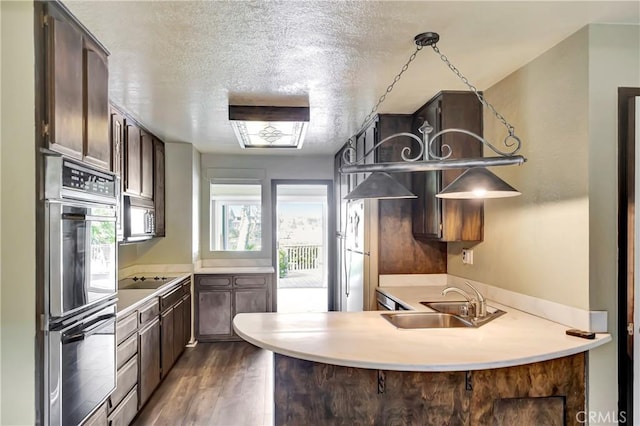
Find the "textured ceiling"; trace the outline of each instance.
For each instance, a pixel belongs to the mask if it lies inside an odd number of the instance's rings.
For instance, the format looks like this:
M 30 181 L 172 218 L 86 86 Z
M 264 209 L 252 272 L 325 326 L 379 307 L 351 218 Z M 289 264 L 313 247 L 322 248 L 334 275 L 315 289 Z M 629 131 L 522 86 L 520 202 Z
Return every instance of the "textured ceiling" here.
M 589 23 L 640 23 L 640 2 L 453 2 L 278 1 L 258 2 L 216 1 L 67 1 L 67 6 L 110 51 L 110 94 L 113 101 L 124 108 L 156 134 L 167 141 L 192 143 L 201 152 L 257 154 L 255 150 L 241 150 L 228 121 L 228 104 L 310 106 L 311 116 L 305 143 L 301 151 L 285 150 L 293 154 L 332 154 L 359 128 L 364 118 L 415 48 L 413 37 L 420 32 L 435 31 L 442 36 L 438 46 L 479 89 L 485 89 Z M 445 89 L 462 90 L 463 86 L 430 49 L 422 51 L 382 106 L 379 112 L 412 113 L 438 91 Z

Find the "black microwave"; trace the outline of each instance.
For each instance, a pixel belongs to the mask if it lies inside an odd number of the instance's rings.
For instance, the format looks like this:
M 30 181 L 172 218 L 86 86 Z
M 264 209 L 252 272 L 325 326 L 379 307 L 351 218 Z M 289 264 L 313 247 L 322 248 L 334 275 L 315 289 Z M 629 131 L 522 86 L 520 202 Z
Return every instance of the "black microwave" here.
M 150 239 L 155 236 L 155 210 L 153 201 L 141 198 L 128 196 L 124 196 L 124 210 L 123 214 L 124 236 L 124 242 L 136 242 Z

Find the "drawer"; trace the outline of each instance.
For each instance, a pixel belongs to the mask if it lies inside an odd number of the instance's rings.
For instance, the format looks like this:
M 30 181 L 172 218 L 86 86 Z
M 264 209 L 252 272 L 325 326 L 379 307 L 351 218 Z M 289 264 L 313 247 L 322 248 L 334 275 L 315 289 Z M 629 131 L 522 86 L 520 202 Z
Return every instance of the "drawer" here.
M 232 282 L 232 276 L 203 275 L 197 275 L 196 278 L 196 282 L 198 286 L 215 287 L 230 287 Z
M 109 415 L 107 424 L 110 426 L 128 426 L 136 415 L 138 403 L 137 386 L 126 395 L 126 396 L 120 405 Z
M 190 294 L 191 292 L 191 280 L 186 280 L 186 281 L 182 283 L 182 293 L 183 295 Z
M 134 357 L 121 368 L 118 371 L 116 377 L 116 388 L 109 398 L 108 403 L 109 411 L 113 411 L 137 384 L 138 370 L 137 357 Z
M 107 404 L 105 403 L 98 408 L 81 426 L 104 426 L 107 421 Z
M 139 309 L 140 325 L 141 326 L 155 318 L 157 318 L 160 312 L 158 299 L 154 299 L 152 302 Z
M 117 368 L 119 369 L 133 356 L 138 352 L 138 343 L 137 334 L 132 335 L 122 343 L 118 345 L 117 350 Z
M 134 311 L 133 313 L 123 318 L 119 318 L 117 321 L 116 328 L 117 343 L 120 344 L 138 329 L 138 322 L 137 311 Z
M 176 303 L 182 298 L 183 294 L 182 286 L 177 286 L 179 287 L 175 288 L 168 293 L 164 294 L 165 295 L 160 296 L 160 312 L 164 312 Z
M 237 276 L 233 278 L 234 286 L 239 287 L 265 287 L 267 283 L 267 276 L 263 275 L 248 275 L 246 276 Z

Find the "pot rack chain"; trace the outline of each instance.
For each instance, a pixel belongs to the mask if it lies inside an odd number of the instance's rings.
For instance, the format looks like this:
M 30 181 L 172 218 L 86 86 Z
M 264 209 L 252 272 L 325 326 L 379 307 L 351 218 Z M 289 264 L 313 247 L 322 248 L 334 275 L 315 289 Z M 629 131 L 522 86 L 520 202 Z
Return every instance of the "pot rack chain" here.
M 503 152 L 496 149 L 489 144 L 494 151 L 495 152 L 501 155 L 508 156 L 515 155 L 520 150 L 521 144 L 520 138 L 515 135 L 515 128 L 505 119 L 503 115 L 498 112 L 492 104 L 488 102 L 475 86 L 464 76 L 456 66 L 452 64 L 448 57 L 441 52 L 435 43 L 431 45 L 433 50 L 455 75 L 467 86 L 470 91 L 474 93 L 482 105 L 489 109 L 493 114 L 506 128 L 508 132 L 508 136 L 504 140 L 504 145 L 508 147 L 516 146 L 515 149 L 510 152 Z
M 430 126 L 420 130 L 423 135 L 424 141 L 412 134 L 406 133 L 393 135 L 382 140 L 366 152 L 358 160 L 353 137 L 348 139 L 348 145 L 343 152 L 343 159 L 347 165 L 355 165 L 362 162 L 374 150 L 383 143 L 397 136 L 409 136 L 417 140 L 421 148 L 419 155 L 413 158 L 409 157 L 411 150 L 410 146 L 402 149 L 402 159 L 409 162 L 415 161 L 421 157 L 427 144 L 431 157 L 440 160 L 448 159 L 452 152 L 450 146 L 446 144 L 442 145 L 443 155 L 437 155 L 432 149 L 432 144 L 434 140 L 446 133 L 455 132 L 467 134 L 475 138 L 499 155 L 507 157 L 513 156 L 521 149 L 521 139 L 515 135 L 515 128 L 484 97 L 479 91 L 439 49 L 436 44 L 439 39 L 438 33 L 425 33 L 415 36 L 416 49 L 380 97 L 377 102 L 363 121 L 356 135 L 361 133 L 371 118 L 377 111 L 379 107 L 385 100 L 387 95 L 393 91 L 395 85 L 402 77 L 423 47 L 430 46 L 451 71 L 460 79 L 477 98 L 482 105 L 490 110 L 495 117 L 506 127 L 508 134 L 503 141 L 504 146 L 514 149 L 506 152 L 500 150 L 480 136 L 462 129 L 446 129 L 435 134 L 429 139 L 428 134 L 434 129 Z
M 399 73 L 395 76 L 393 80 L 387 87 L 384 93 L 379 97 L 377 102 L 373 107 L 369 113 L 364 119 L 359 129 L 355 134 L 360 134 L 365 129 L 366 125 L 372 117 L 377 111 L 380 105 L 386 100 L 386 96 L 392 92 L 396 83 L 401 79 L 403 74 L 407 71 L 410 65 L 415 59 L 419 51 L 423 49 L 423 45 L 417 45 L 415 50 L 409 57 L 406 63 L 402 67 Z M 348 146 L 343 153 L 343 158 L 346 163 L 351 164 L 356 164 L 364 160 L 371 150 L 363 155 L 362 159 L 357 159 L 351 160 L 351 156 L 356 156 L 356 150 L 354 146 L 354 139 L 352 136 L 348 141 Z
M 419 51 L 422 50 L 423 46 L 418 45 L 415 50 L 403 66 L 398 74 L 394 78 L 391 84 L 387 87 L 385 92 L 379 98 L 377 102 L 370 112 L 365 118 L 356 134 L 358 134 L 364 130 L 366 124 L 377 111 L 379 107 L 385 100 L 387 95 L 391 93 L 395 85 L 401 78 L 404 73 L 408 70 L 409 66 L 413 61 L 416 57 Z

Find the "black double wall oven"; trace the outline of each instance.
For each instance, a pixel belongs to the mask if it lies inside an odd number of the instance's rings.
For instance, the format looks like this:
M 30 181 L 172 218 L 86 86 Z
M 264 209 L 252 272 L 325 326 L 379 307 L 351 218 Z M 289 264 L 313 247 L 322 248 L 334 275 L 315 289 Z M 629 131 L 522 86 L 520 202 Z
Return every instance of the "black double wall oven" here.
M 116 337 L 115 333 L 117 282 L 117 245 L 116 213 L 118 208 L 119 190 L 118 178 L 113 174 L 94 169 L 85 164 L 54 154 L 45 156 L 45 312 L 43 316 L 45 339 L 45 407 L 45 421 L 50 425 L 78 425 L 102 404 L 114 389 L 116 381 Z

